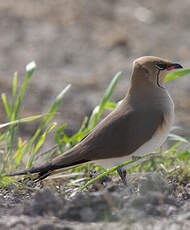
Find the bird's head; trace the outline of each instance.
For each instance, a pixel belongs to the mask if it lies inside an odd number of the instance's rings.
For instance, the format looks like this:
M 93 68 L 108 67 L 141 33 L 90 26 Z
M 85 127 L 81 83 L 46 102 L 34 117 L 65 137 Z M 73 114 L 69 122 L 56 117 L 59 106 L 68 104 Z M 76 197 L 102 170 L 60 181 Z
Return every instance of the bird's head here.
M 142 81 L 146 84 L 146 81 L 153 83 L 154 86 L 158 87 L 163 88 L 164 80 L 168 72 L 174 69 L 184 68 L 180 65 L 181 64 L 171 62 L 171 61 L 162 58 L 151 56 L 145 56 L 135 60 L 133 64 L 134 71 L 135 75 L 134 73 L 135 78 L 139 78 L 135 80 Z

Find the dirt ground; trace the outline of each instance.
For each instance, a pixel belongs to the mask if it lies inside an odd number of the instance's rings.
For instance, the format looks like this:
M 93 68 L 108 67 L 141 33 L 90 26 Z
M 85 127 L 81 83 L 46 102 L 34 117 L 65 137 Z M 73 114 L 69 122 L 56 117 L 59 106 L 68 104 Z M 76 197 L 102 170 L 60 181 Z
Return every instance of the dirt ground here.
M 119 101 L 125 94 L 128 87 L 132 61 L 140 56 L 149 55 L 164 57 L 180 63 L 186 68 L 190 68 L 190 13 L 190 0 L 161 0 L 157 1 L 145 0 L 76 0 L 40 0 L 36 1 L 26 0 L 15 1 L 11 0 L 0 0 L 0 92 L 7 92 L 10 96 L 12 76 L 16 70 L 19 74 L 19 85 L 24 78 L 26 64 L 33 60 L 37 62 L 37 69 L 26 94 L 22 117 L 46 112 L 55 97 L 67 84 L 71 83 L 72 87 L 65 97 L 61 109 L 61 114 L 56 116 L 56 122 L 68 124 L 67 134 L 70 135 L 77 130 L 85 115 L 89 115 L 92 110 L 99 102 L 109 82 L 118 71 L 124 71 L 112 100 Z M 69 192 L 62 188 L 58 193 L 46 186 L 17 190 L 13 185 L 0 192 L 0 229 L 34 229 L 45 230 L 54 229 L 58 230 L 87 229 L 130 229 L 134 230 L 149 229 L 159 230 L 163 229 L 180 230 L 190 229 L 190 183 L 178 186 L 175 181 L 171 181 L 158 174 L 150 175 L 131 175 L 129 187 L 125 188 L 118 182 L 118 178 L 107 182 L 100 188 L 91 188 L 81 193 L 74 193 L 75 186 Z M 190 77 L 186 76 L 168 84 L 168 88 L 174 100 L 176 108 L 176 123 L 184 129 L 180 132 L 186 137 L 190 137 L 190 119 L 189 114 L 190 102 L 189 98 L 190 88 Z M 21 133 L 24 138 L 30 137 L 39 123 L 22 126 Z M 1 116 L 0 121 L 5 121 L 3 108 L 0 103 Z M 54 142 L 49 138 L 49 146 Z
M 57 193 L 44 186 L 44 188 L 36 187 L 30 187 L 17 191 L 12 187 L 8 187 L 6 191 L 0 192 L 0 229 L 37 229 L 41 230 L 54 229 L 59 230 L 106 229 L 148 229 L 160 230 L 165 229 L 178 230 L 176 229 L 186 230 L 190 228 L 190 183 L 180 187 L 173 181 L 167 180 L 158 173 L 148 174 L 134 174 L 128 177 L 129 185 L 126 187 L 120 184 L 117 178 L 111 177 L 104 179 L 103 183 L 97 183 L 86 190 L 82 192 L 76 192 L 77 186 L 73 186 L 70 190 L 63 188 Z

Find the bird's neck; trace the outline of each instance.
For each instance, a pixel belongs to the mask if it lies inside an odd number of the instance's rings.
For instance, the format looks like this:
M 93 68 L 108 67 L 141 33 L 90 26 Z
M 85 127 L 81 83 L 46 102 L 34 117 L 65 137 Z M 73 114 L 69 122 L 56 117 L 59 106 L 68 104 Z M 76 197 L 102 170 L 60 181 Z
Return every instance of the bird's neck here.
M 131 79 L 129 88 L 127 96 L 128 101 L 129 100 L 135 100 L 136 98 L 140 99 L 139 98 L 143 99 L 144 98 L 149 98 L 150 101 L 152 97 L 153 98 L 159 98 L 164 96 L 167 94 L 167 90 L 163 88 L 158 87 L 158 85 L 150 80 L 148 75 L 146 76 L 142 74 L 142 72 L 136 69 L 137 70 L 134 70 L 131 76 Z
M 150 90 L 155 88 L 155 86 L 152 82 L 148 80 L 148 76 L 144 76 L 144 74 L 142 77 L 142 73 L 140 71 L 136 70 L 134 70 L 131 76 L 130 84 L 129 89 L 129 93 L 130 95 L 142 93 L 144 94 L 147 90 L 147 89 Z

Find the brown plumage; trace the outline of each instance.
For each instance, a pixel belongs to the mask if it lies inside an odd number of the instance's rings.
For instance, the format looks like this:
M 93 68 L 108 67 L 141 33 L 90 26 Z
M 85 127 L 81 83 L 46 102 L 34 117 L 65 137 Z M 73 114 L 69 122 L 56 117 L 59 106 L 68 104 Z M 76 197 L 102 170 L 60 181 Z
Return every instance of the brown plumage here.
M 164 87 L 164 78 L 169 70 L 183 67 L 180 65 L 158 57 L 146 56 L 148 57 L 142 57 L 134 61 L 131 81 L 128 93 L 119 106 L 97 125 L 91 133 L 79 143 L 67 152 L 49 162 L 38 167 L 34 167 L 8 175 L 11 176 L 38 173 L 38 178 L 42 179 L 50 175 L 53 171 L 91 161 L 99 163 L 105 167 L 111 167 L 119 164 L 125 161 L 133 154 L 138 155 L 144 154 L 152 151 L 159 147 L 166 140 L 171 124 L 172 124 L 174 112 L 173 103 L 167 91 Z M 122 178 L 121 171 L 119 173 Z M 125 182 L 123 177 L 122 180 Z

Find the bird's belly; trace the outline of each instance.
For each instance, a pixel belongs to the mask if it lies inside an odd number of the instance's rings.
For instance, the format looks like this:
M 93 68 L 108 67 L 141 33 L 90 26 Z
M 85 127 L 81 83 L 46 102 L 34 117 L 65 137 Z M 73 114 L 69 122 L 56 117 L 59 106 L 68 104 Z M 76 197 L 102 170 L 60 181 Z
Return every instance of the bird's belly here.
M 97 160 L 94 163 L 101 166 L 106 169 L 108 169 L 112 167 L 117 166 L 122 163 L 123 163 L 132 159 L 132 156 L 141 156 L 148 153 L 152 153 L 153 151 L 158 150 L 167 138 L 169 131 L 171 125 L 168 124 L 167 128 L 161 130 L 161 129 L 157 131 L 156 132 L 150 140 L 138 148 L 136 151 L 129 155 L 122 157 L 116 158 L 112 158 Z M 126 165 L 125 168 L 127 168 L 131 166 L 131 163 L 130 165 Z

